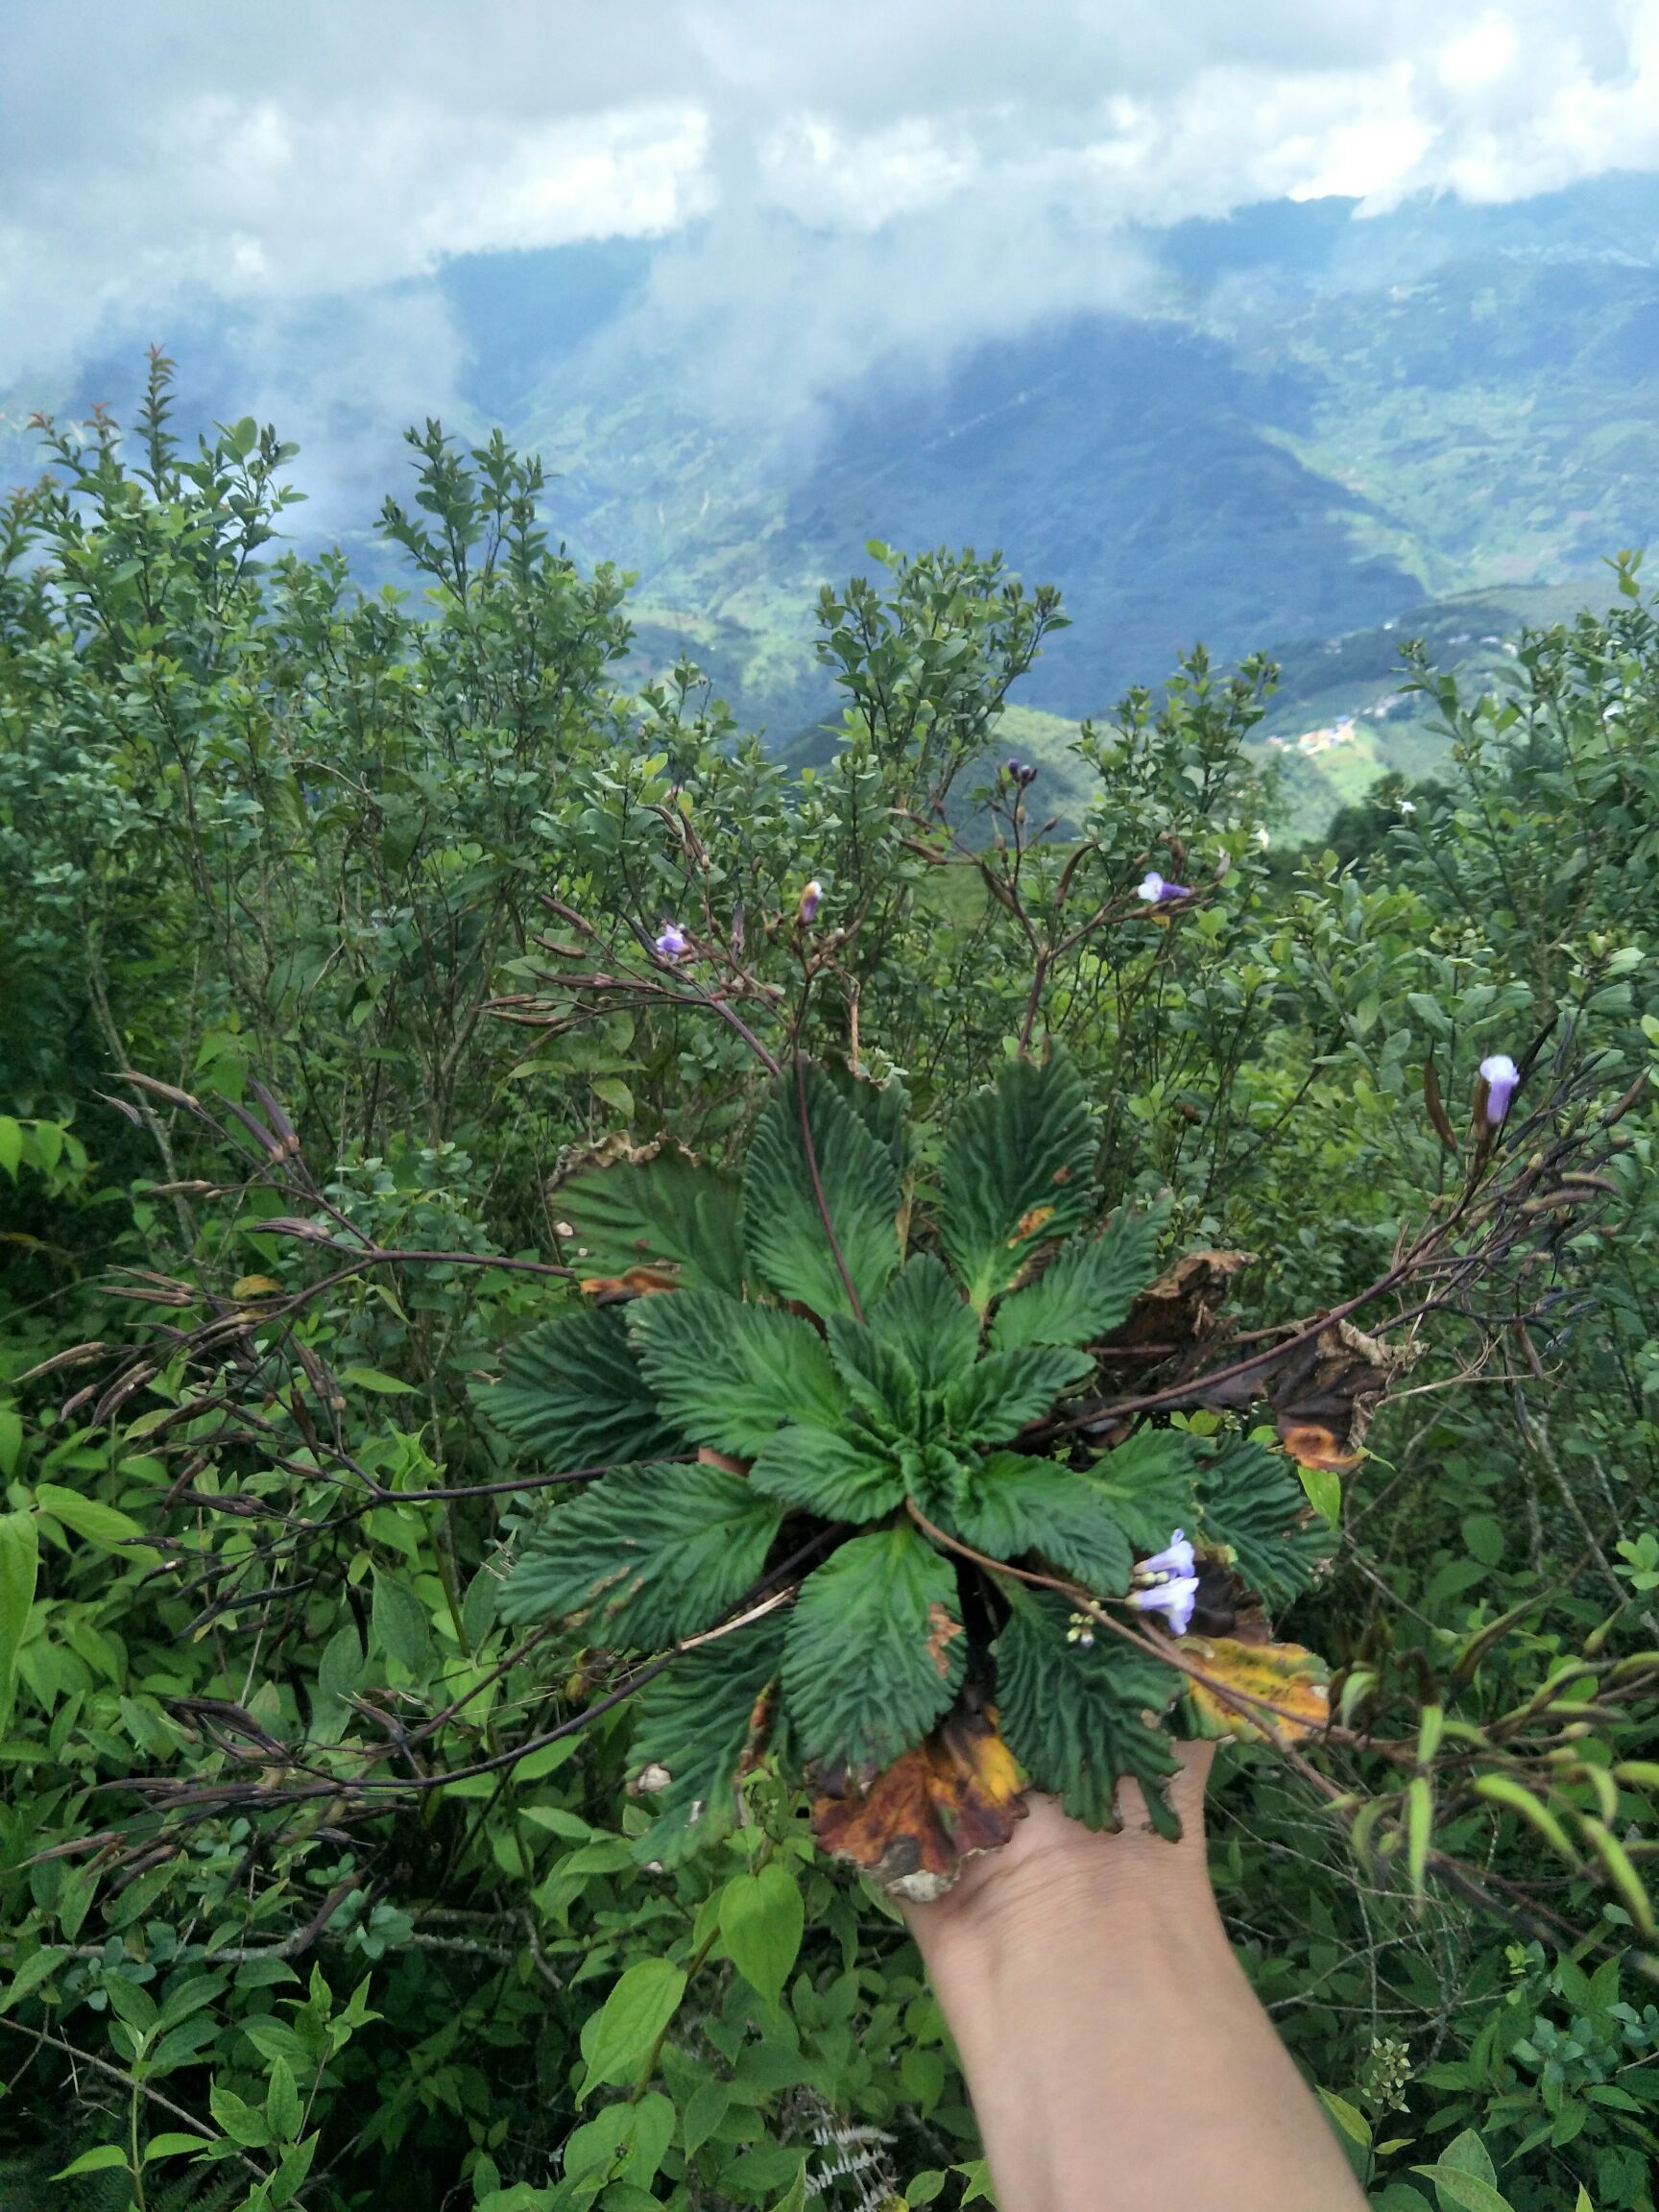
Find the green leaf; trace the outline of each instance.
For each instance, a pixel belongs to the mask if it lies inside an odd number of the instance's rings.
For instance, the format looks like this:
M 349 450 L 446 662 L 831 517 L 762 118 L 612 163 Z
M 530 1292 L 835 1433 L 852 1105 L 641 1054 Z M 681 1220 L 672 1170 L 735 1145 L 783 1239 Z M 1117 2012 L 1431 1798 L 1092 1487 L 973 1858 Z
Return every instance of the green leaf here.
M 812 1149 L 808 1159 L 796 1079 L 781 1081 L 754 1131 L 744 1173 L 743 1232 L 750 1260 L 774 1289 L 826 1317 L 872 1306 L 899 1262 L 897 1217 L 901 1183 L 890 1153 L 818 1070 L 805 1070 L 804 1093 Z
M 1085 1352 L 1058 1347 L 1036 1346 L 990 1352 L 950 1387 L 945 1399 L 946 1422 L 954 1438 L 966 1442 L 998 1443 L 1009 1441 L 1028 1423 L 1040 1419 L 1050 1410 L 1061 1393 L 1092 1370 L 1093 1361 Z
M 663 1959 L 638 1960 L 620 1976 L 600 2010 L 583 2024 L 580 2046 L 589 2070 L 581 2097 L 602 2084 L 631 2085 L 646 2065 L 678 2008 L 686 1984 L 685 1972 Z
M 1205 1541 L 1230 1548 L 1240 1578 L 1272 1605 L 1282 1605 L 1313 1584 L 1319 1564 L 1330 1555 L 1334 1541 L 1329 1526 L 1303 1527 L 1307 1497 L 1293 1464 L 1282 1454 L 1242 1436 L 1229 1439 L 1214 1458 L 1197 1469 L 1200 1526 Z
M 1067 1235 L 1085 1220 L 1093 1205 L 1092 1177 L 1096 1140 L 1081 1078 L 1069 1053 L 1059 1048 L 1046 1066 L 1020 1060 L 1004 1070 L 994 1089 L 974 1094 L 960 1111 L 947 1137 L 940 1170 L 939 1229 L 947 1255 L 968 1289 L 970 1302 L 979 1313 L 1010 1286 L 1041 1242 Z
M 798 2157 L 798 2170 L 783 2196 L 778 2200 L 770 2212 L 804 2212 L 807 2200 L 807 2161 L 804 2153 L 792 2153 Z
M 23 1132 L 17 1119 L 8 1116 L 0 1116 L 0 1166 L 14 1182 L 22 1155 Z
M 845 1759 L 854 1768 L 883 1768 L 917 1742 L 950 1704 L 963 1677 L 966 1637 L 955 1615 L 955 1571 L 913 1528 L 902 1525 L 848 1541 L 806 1579 L 787 1628 L 783 1675 L 785 1702 L 805 1759 Z
M 479 1387 L 475 1399 L 491 1421 L 552 1472 L 618 1464 L 674 1452 L 684 1441 L 656 1405 L 631 1346 L 622 1309 L 604 1307 L 565 1312 L 527 1333 L 505 1349 L 500 1382 Z
M 272 2063 L 265 2104 L 266 2118 L 274 2140 L 287 2142 L 298 2136 L 301 2125 L 302 2109 L 293 2071 L 285 2059 L 278 2057 Z
M 930 1253 L 911 1257 L 866 1317 L 874 1338 L 902 1355 L 926 1393 L 940 1394 L 965 1372 L 978 1356 L 980 1322 L 943 1262 Z
M 347 1621 L 335 1633 L 325 1647 L 319 1663 L 317 1684 L 319 1697 L 336 1705 L 343 1704 L 359 1688 L 365 1669 L 365 1657 L 355 1622 Z
M 37 1572 L 37 1534 L 35 1515 L 21 1511 L 0 1514 L 0 1736 L 6 1731 L 11 1715 L 17 1656 L 33 1606 Z
M 752 1464 L 749 1479 L 757 1491 L 828 1519 L 859 1523 L 878 1519 L 903 1500 L 904 1479 L 893 1456 L 854 1431 L 844 1433 L 822 1428 L 800 1427 L 782 1431 L 772 1438 Z
M 998 1308 L 992 1331 L 992 1343 L 999 1348 L 1027 1344 L 1080 1345 L 1096 1340 L 1124 1322 L 1139 1292 L 1155 1278 L 1155 1247 L 1168 1212 L 1166 1205 L 1140 1214 L 1121 1208 L 1099 1237 L 1079 1236 L 1062 1249 L 1033 1284 L 1009 1295 Z
M 713 1287 L 736 1296 L 742 1289 L 743 1255 L 740 1228 L 741 1190 L 736 1179 L 664 1147 L 649 1159 L 581 1171 L 555 1187 L 551 1200 L 561 1216 L 573 1226 L 585 1274 L 619 1276 L 641 1264 L 677 1267 L 684 1287 Z
M 148 1566 L 155 1564 L 159 1555 L 143 1541 L 145 1532 L 139 1524 L 127 1514 L 69 1488 L 44 1481 L 35 1488 L 36 1505 L 97 1548 L 118 1554 L 124 1559 Z
M 1443 2161 L 1437 2164 L 1413 2166 L 1412 2171 L 1430 2179 L 1434 2185 L 1440 2212 L 1515 2212 L 1509 2200 L 1499 2192 L 1496 2186 L 1479 2176 Z
M 55 2181 L 78 2176 L 128 2167 L 128 2154 L 120 2146 L 105 2145 L 84 2152 L 52 2176 Z
M 179 2131 L 167 2131 L 150 2138 L 144 2148 L 143 2162 L 146 2166 L 162 2157 L 189 2154 L 211 2147 L 214 2138 Z
M 579 1497 L 548 1512 L 527 1542 L 501 1596 L 502 1619 L 519 1624 L 586 1614 L 589 1640 L 657 1649 L 710 1625 L 740 1598 L 757 1576 L 781 1518 L 781 1507 L 736 1475 L 707 1465 L 650 1465 L 617 1470 Z
M 412 1587 L 392 1573 L 374 1566 L 371 1615 L 373 1630 L 383 1649 L 413 1674 L 422 1676 L 430 1661 L 432 1650 L 430 1628 L 425 1608 Z
M 742 1456 L 754 1456 L 784 1422 L 837 1423 L 847 1401 L 823 1340 L 806 1321 L 773 1307 L 750 1305 L 717 1292 L 705 1290 L 658 1295 L 636 1302 L 630 1316 L 630 1330 L 640 1367 L 664 1415 L 692 1442 Z
M 967 1502 L 954 1515 L 955 1532 L 975 1549 L 1000 1560 L 1015 1560 L 1028 1552 L 1040 1553 L 1099 1597 L 1126 1592 L 1134 1558 L 1130 1542 L 1089 1479 L 1055 1462 L 1008 1453 L 995 1453 L 982 1463 L 969 1488 Z
M 635 1857 L 673 1865 L 707 1839 L 722 1835 L 731 1824 L 733 1790 L 760 1697 L 781 1673 L 786 1617 L 780 1611 L 682 1655 L 641 1690 L 634 1703 L 635 1731 L 629 1767 L 636 1773 L 655 1767 L 665 1771 L 670 1780 L 646 1800 L 661 1815 L 634 1846 Z
M 1440 2162 L 1444 2166 L 1471 2176 L 1496 2188 L 1496 2170 L 1490 2155 L 1479 2134 L 1472 2128 L 1465 2128 L 1447 2146 Z
M 321 2136 L 314 2132 L 284 2152 L 270 2184 L 270 2202 L 275 2208 L 290 2204 L 308 2173 Z
M 1190 1526 L 1193 1516 L 1193 1461 L 1190 1442 L 1183 1432 L 1171 1430 L 1143 1428 L 1106 1454 L 1087 1471 L 1086 1479 L 1139 1551 L 1154 1551 L 1166 1547 L 1175 1527 Z
M 15 1474 L 21 1457 L 24 1431 L 21 1416 L 13 1406 L 0 1406 L 0 1478 L 9 1479 Z
M 351 1366 L 340 1371 L 339 1379 L 342 1383 L 379 1395 L 417 1395 L 417 1385 L 367 1366 Z
M 1003 1737 L 1035 1786 L 1059 1797 L 1066 1810 L 1095 1830 L 1120 1826 L 1115 1800 L 1119 1780 L 1127 1774 L 1141 1782 L 1150 1819 L 1162 1834 L 1178 1834 L 1178 1825 L 1162 1795 L 1162 1785 L 1178 1767 L 1170 1739 L 1142 1719 L 1144 1712 L 1163 1715 L 1182 1686 L 1178 1672 L 1098 1630 L 1093 1647 L 1067 1643 L 1070 1610 L 1061 1597 L 1006 1584 L 1012 1611 L 995 1646 L 998 1720 Z
M 687 2160 L 711 2137 L 724 2120 L 731 2102 L 732 2083 L 711 2079 L 700 2082 L 685 2104 L 682 2117 L 683 2142 Z
M 775 1861 L 755 1872 L 741 1871 L 729 1880 L 720 1895 L 718 1925 L 733 1963 L 775 2010 L 798 1955 L 805 1925 L 804 1906 L 799 1886 L 787 1867 Z
M 889 1441 L 915 1435 L 920 1418 L 920 1390 L 916 1371 L 905 1353 L 872 1328 L 838 1314 L 827 1323 L 828 1342 L 837 1370 L 862 1424 Z

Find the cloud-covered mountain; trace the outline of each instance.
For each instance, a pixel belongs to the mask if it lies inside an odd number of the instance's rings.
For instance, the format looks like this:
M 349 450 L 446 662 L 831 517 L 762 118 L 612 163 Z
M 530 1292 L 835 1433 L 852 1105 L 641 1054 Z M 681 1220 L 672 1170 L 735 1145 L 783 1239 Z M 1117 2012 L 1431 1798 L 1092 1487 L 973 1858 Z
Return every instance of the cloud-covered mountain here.
M 831 693 L 811 651 L 816 588 L 870 565 L 865 543 L 999 545 L 1027 580 L 1058 582 L 1074 618 L 1024 687 L 1028 703 L 1071 717 L 1107 707 L 1129 683 L 1159 681 L 1180 647 L 1201 637 L 1221 653 L 1378 623 L 1410 604 L 1476 588 L 1593 575 L 1602 555 L 1655 535 L 1659 496 L 1659 178 L 1611 176 L 1502 206 L 1426 197 L 1364 217 L 1352 200 L 1284 201 L 1119 237 L 1125 304 L 1054 309 L 980 339 L 801 363 L 807 334 L 741 372 L 682 297 L 709 244 L 703 231 L 451 256 L 433 275 L 281 304 L 198 300 L 161 337 L 180 357 L 184 417 L 269 413 L 303 443 L 301 530 L 349 540 L 368 569 L 381 563 L 368 530 L 382 492 L 404 478 L 397 425 L 437 412 L 469 435 L 496 421 L 547 459 L 550 518 L 585 562 L 608 557 L 637 572 L 642 655 L 657 661 L 684 649 L 709 667 L 746 718 L 786 737 L 826 711 Z M 119 345 L 12 401 L 74 406 L 130 396 L 140 367 L 135 332 Z M 790 217 L 773 217 L 769 248 L 816 268 L 824 240 Z M 2 432 L 11 475 L 25 468 L 25 441 Z M 832 324 L 832 294 L 811 311 Z

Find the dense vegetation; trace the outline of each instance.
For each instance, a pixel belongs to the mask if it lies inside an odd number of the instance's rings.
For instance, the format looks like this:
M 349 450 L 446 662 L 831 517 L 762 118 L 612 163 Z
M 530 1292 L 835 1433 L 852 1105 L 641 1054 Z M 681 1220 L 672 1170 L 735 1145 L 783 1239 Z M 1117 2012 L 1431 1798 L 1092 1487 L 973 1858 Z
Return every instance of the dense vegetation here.
M 799 772 L 742 736 L 689 665 L 626 692 L 627 580 L 580 570 L 545 535 L 540 470 L 506 447 L 414 435 L 418 495 L 381 522 L 422 588 L 364 595 L 341 558 L 276 555 L 288 449 L 250 421 L 185 446 L 159 362 L 136 424 L 47 434 L 48 476 L 9 507 L 0 553 L 0 2195 L 11 2205 L 545 2207 L 968 2201 L 987 2191 L 958 2075 L 902 1919 L 871 1879 L 950 1865 L 906 1797 L 872 1834 L 866 1785 L 892 1759 L 949 1765 L 996 1836 L 1012 1760 L 1098 1823 L 1124 1770 L 1156 1794 L 1172 1733 L 1231 1735 L 1216 1785 L 1215 1878 L 1245 1962 L 1382 2207 L 1652 2208 L 1659 1939 L 1644 1883 L 1654 1839 L 1659 1337 L 1650 986 L 1659 922 L 1659 624 L 1627 560 L 1617 612 L 1523 637 L 1506 689 L 1469 699 L 1415 662 L 1449 737 L 1442 783 L 1347 818 L 1338 854 L 1269 843 L 1278 801 L 1245 753 L 1272 671 L 1188 664 L 1081 734 L 1077 834 L 1045 835 L 1044 780 L 995 760 L 1003 700 L 1063 613 L 972 555 L 890 556 L 819 605 L 820 652 L 846 703 L 834 755 Z M 1125 1593 L 1179 1521 L 1205 1551 L 1190 1659 Z M 1521 1076 L 1506 1113 L 1478 1067 L 1506 1054 Z

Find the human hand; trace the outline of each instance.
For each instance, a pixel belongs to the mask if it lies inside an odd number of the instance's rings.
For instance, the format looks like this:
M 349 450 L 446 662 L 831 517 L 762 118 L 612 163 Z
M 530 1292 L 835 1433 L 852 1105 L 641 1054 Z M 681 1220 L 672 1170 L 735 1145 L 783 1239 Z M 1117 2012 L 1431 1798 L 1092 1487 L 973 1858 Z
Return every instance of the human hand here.
M 1125 1778 L 1118 1790 L 1119 1831 L 1096 1833 L 1064 1811 L 1058 1799 L 1037 1791 L 1027 1795 L 1026 1814 L 1005 1845 L 968 1860 L 952 1888 L 935 1902 L 904 1908 L 912 1932 L 930 1961 L 939 1951 L 1003 1933 L 1013 1935 L 1040 1920 L 1121 1905 L 1132 1911 L 1193 1911 L 1210 1901 L 1204 1814 L 1205 1794 L 1216 1746 L 1209 1741 L 1178 1744 L 1179 1770 L 1169 1784 L 1169 1800 L 1181 1822 L 1182 1836 L 1173 1843 L 1151 1829 L 1139 1783 Z

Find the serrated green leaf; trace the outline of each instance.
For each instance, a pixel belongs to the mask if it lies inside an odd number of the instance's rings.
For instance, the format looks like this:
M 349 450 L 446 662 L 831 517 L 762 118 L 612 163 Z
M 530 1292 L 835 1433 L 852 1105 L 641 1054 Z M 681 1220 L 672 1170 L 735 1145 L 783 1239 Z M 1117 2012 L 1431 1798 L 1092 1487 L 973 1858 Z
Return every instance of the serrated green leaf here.
M 909 1164 L 908 1099 L 902 1084 L 896 1076 L 879 1085 L 861 1077 L 854 1076 L 848 1068 L 830 1062 L 822 1071 L 839 1097 L 852 1108 L 875 1139 L 889 1153 L 896 1172 L 902 1179 Z
M 665 1417 L 690 1441 L 736 1455 L 753 1456 L 784 1422 L 836 1424 L 845 1410 L 846 1397 L 823 1340 L 808 1323 L 775 1307 L 749 1305 L 713 1290 L 677 1292 L 637 1301 L 630 1312 L 630 1331 L 642 1373 Z
M 1087 1472 L 1086 1478 L 1138 1550 L 1151 1552 L 1166 1547 L 1176 1527 L 1190 1526 L 1193 1513 L 1193 1453 L 1188 1437 L 1180 1431 L 1149 1428 L 1141 1430 L 1099 1458 Z
M 1334 1540 L 1329 1526 L 1303 1527 L 1308 1499 L 1292 1464 L 1285 1455 L 1243 1436 L 1227 1440 L 1215 1457 L 1197 1468 L 1199 1525 L 1205 1541 L 1229 1547 L 1243 1582 L 1273 1605 L 1282 1605 L 1313 1584 L 1319 1564 L 1330 1555 Z
M 589 1640 L 657 1649 L 712 1624 L 757 1579 L 782 1511 L 740 1477 L 709 1465 L 657 1465 L 616 1470 L 579 1497 L 548 1512 L 530 1538 L 501 1594 L 502 1619 L 519 1624 L 586 1615 Z
M 751 1465 L 749 1479 L 756 1490 L 791 1506 L 814 1512 L 826 1519 L 860 1523 L 878 1519 L 902 1502 L 904 1480 L 895 1457 L 866 1436 L 815 1427 L 796 1427 L 780 1431 L 768 1441 Z
M 980 1321 L 944 1263 L 932 1254 L 912 1256 L 867 1316 L 873 1336 L 902 1355 L 924 1391 L 938 1395 L 973 1364 L 979 1350 Z
M 1089 1373 L 1094 1362 L 1083 1351 L 1052 1346 L 1033 1346 L 989 1353 L 949 1388 L 944 1401 L 946 1423 L 957 1441 L 990 1444 L 1008 1442 L 1027 1424 L 1047 1414 L 1062 1392 Z
M 1080 1345 L 1094 1341 L 1123 1323 L 1139 1292 L 1154 1278 L 1156 1244 L 1168 1212 L 1166 1205 L 1140 1214 L 1121 1208 L 1099 1237 L 1077 1236 L 1057 1254 L 1034 1284 L 1011 1293 L 999 1306 L 993 1326 L 991 1341 L 998 1349 L 1026 1344 Z
M 963 1677 L 966 1638 L 956 1615 L 955 1571 L 914 1529 L 902 1525 L 848 1541 L 808 1577 L 793 1609 L 786 1635 L 783 1679 L 785 1704 L 805 1759 L 845 1760 L 855 1769 L 881 1769 L 917 1743 L 951 1702 Z
M 608 1307 L 571 1310 L 533 1329 L 505 1348 L 500 1382 L 479 1387 L 474 1396 L 492 1423 L 551 1472 L 607 1466 L 676 1452 L 684 1441 L 654 1400 L 630 1343 L 622 1309 Z
M 682 1655 L 641 1691 L 634 1703 L 635 1731 L 629 1766 L 635 1774 L 653 1767 L 666 1771 L 669 1781 L 645 1800 L 661 1815 L 634 1846 L 635 1857 L 672 1866 L 702 1842 L 725 1833 L 732 1820 L 731 1793 L 760 1697 L 781 1673 L 786 1618 L 780 1611 Z
M 730 1878 L 720 1894 L 719 1927 L 733 1964 L 775 2009 L 800 1949 L 805 1921 L 804 1906 L 798 1884 L 786 1866 L 775 1861 L 755 1872 L 741 1871 Z
M 1142 1718 L 1166 1712 L 1182 1686 L 1179 1673 L 1100 1631 L 1093 1647 L 1067 1643 L 1070 1611 L 1063 1598 L 1008 1584 L 1011 1611 L 995 1647 L 998 1721 L 1003 1738 L 1036 1787 L 1058 1796 L 1067 1810 L 1094 1829 L 1118 1827 L 1117 1786 L 1126 1774 L 1141 1782 L 1149 1816 L 1163 1834 L 1177 1834 L 1179 1826 L 1162 1795 L 1163 1784 L 1178 1766 L 1169 1738 Z
M 754 1132 L 744 1172 L 743 1235 L 751 1262 L 780 1295 L 799 1301 L 824 1317 L 873 1306 L 899 1262 L 897 1214 L 901 1184 L 890 1153 L 818 1070 L 803 1070 L 811 1159 L 805 1141 L 799 1093 L 793 1075 L 781 1082 Z
M 920 1386 L 916 1371 L 905 1353 L 872 1328 L 845 1316 L 832 1316 L 827 1326 L 828 1342 L 837 1372 L 861 1421 L 881 1437 L 892 1440 L 913 1436 L 920 1417 Z
M 415 1675 L 422 1674 L 430 1661 L 432 1649 L 430 1628 L 425 1608 L 413 1589 L 398 1577 L 377 1566 L 374 1570 L 371 1616 L 374 1632 L 383 1649 Z
M 561 1215 L 572 1225 L 586 1274 L 619 1275 L 636 1266 L 667 1264 L 677 1269 L 684 1287 L 713 1287 L 736 1296 L 742 1289 L 743 1255 L 740 1229 L 740 1186 L 734 1178 L 665 1148 L 649 1160 L 583 1170 L 555 1188 L 551 1199 Z
M 970 1302 L 979 1313 L 1011 1284 L 1041 1243 L 1077 1229 L 1092 1210 L 1095 1134 L 1081 1078 L 1069 1053 L 1057 1049 L 1046 1067 L 1021 1060 L 1004 1069 L 995 1088 L 970 1097 L 950 1128 L 941 1161 L 939 1228 L 946 1253 L 967 1288 Z
M 1134 1558 L 1130 1542 L 1089 1479 L 1055 1462 L 1004 1452 L 990 1455 L 976 1471 L 963 1505 L 954 1515 L 955 1532 L 975 1549 L 1000 1560 L 1016 1560 L 1027 1552 L 1038 1552 L 1097 1596 L 1121 1595 L 1127 1588 Z

